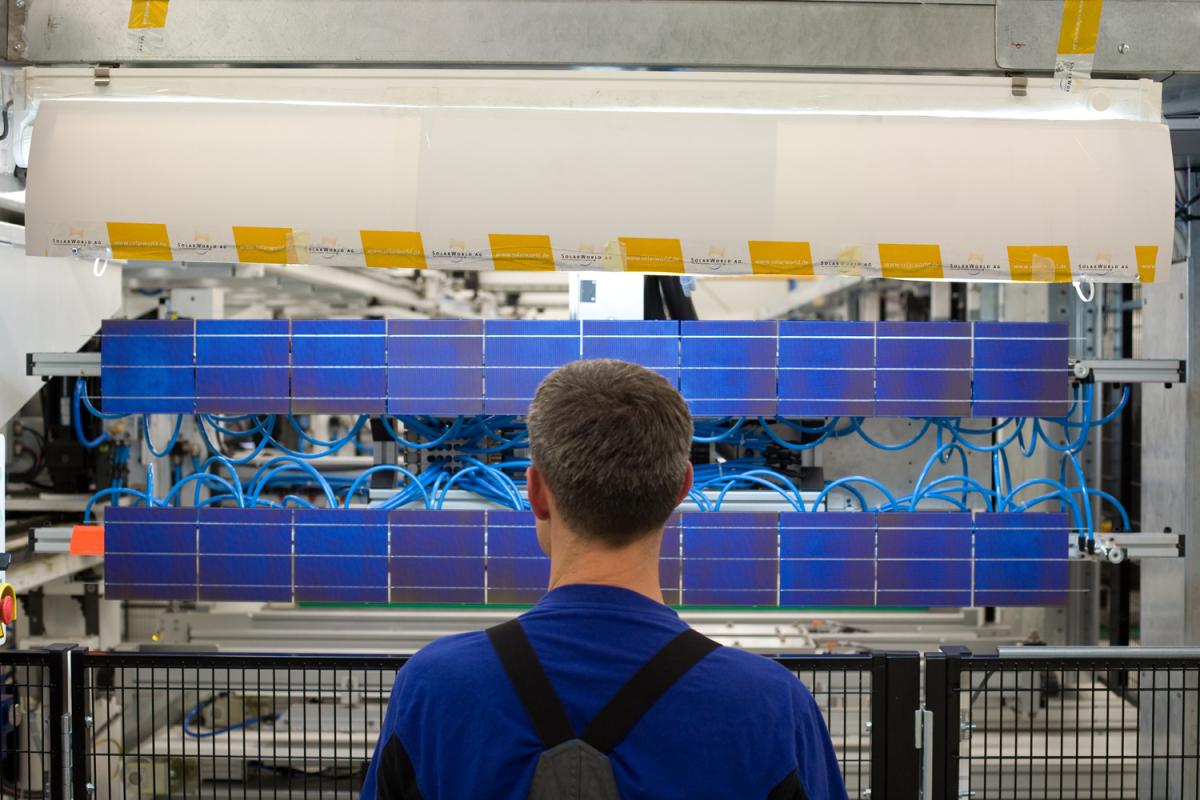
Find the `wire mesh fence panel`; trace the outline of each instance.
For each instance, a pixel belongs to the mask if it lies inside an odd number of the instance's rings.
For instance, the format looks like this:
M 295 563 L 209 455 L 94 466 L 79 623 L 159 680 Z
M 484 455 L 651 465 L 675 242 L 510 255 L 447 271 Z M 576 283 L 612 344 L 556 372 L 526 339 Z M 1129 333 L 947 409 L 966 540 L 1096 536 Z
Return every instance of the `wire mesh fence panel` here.
M 380 732 L 391 688 L 403 658 L 144 654 L 95 654 L 82 655 L 76 668 L 85 727 L 84 768 L 76 780 L 90 785 L 91 796 L 100 800 L 135 798 L 284 798 L 357 797 Z M 851 797 L 870 797 L 873 661 L 871 656 L 780 658 L 810 691 L 828 724 Z
M 778 660 L 796 675 L 812 695 L 826 722 L 846 785 L 848 797 L 872 797 L 872 731 L 873 691 L 876 687 L 877 663 L 870 656 L 828 657 L 817 656 L 802 658 L 782 658 Z
M 1200 708 L 1200 660 L 1126 660 L 1099 656 L 1067 660 L 975 656 L 951 661 L 949 711 L 950 760 L 948 797 L 1075 800 L 1087 798 L 1171 800 L 1200 797 L 1200 751 L 1197 746 L 1197 727 Z
M 0 797 L 38 799 L 55 797 L 57 790 L 61 795 L 61 783 L 56 783 L 54 746 L 56 729 L 52 721 L 59 708 L 61 693 L 54 661 L 62 657 L 42 652 L 0 651 Z
M 282 798 L 357 797 L 375 746 L 394 679 L 402 658 L 355 658 L 89 654 L 83 658 L 84 699 L 92 721 L 87 727 L 86 772 L 96 798 Z

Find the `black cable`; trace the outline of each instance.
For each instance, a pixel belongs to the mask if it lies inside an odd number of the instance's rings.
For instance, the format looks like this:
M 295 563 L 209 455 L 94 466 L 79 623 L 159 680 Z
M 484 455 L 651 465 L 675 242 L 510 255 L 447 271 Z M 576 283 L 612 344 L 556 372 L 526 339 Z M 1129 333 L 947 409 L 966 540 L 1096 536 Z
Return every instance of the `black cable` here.
M 676 320 L 697 320 L 698 316 L 696 308 L 690 297 L 683 290 L 681 277 L 669 276 L 660 279 L 661 290 L 666 307 L 671 319 Z
M 659 277 L 654 275 L 644 276 L 643 297 L 643 319 L 648 320 L 668 320 L 659 284 Z

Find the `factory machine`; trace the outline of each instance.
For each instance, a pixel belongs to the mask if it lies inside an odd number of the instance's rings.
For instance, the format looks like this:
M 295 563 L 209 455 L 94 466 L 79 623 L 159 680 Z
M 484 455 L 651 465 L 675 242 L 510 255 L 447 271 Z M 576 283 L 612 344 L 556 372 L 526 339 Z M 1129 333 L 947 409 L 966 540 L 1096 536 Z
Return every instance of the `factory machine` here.
M 143 668 L 120 653 L 409 654 L 437 637 L 505 620 L 538 600 L 549 577 L 524 494 L 529 400 L 546 373 L 577 358 L 623 358 L 655 370 L 680 390 L 694 414 L 695 487 L 668 524 L 660 565 L 664 597 L 695 627 L 725 644 L 769 654 L 861 654 L 1011 646 L 1184 645 L 1200 642 L 1200 555 L 1186 545 L 1199 514 L 1200 400 L 1187 372 L 1198 345 L 1195 250 L 1200 53 L 1195 2 L 896 2 L 390 2 L 290 3 L 285 0 L 9 0 L 3 102 L 0 394 L 6 552 L 0 559 L 0 618 L 8 647 L 71 641 L 116 660 L 87 674 L 91 790 L 108 798 L 290 788 L 317 795 L 352 791 L 373 748 L 394 669 L 302 666 L 280 691 L 280 670 L 260 664 Z M 1031 673 L 1025 683 L 968 700 L 1072 736 L 1128 701 L 1129 683 L 1075 676 L 1067 687 Z M 871 706 L 850 672 L 814 672 L 806 679 L 826 714 L 853 796 L 865 796 Z M 40 797 L 49 763 L 39 760 L 50 706 L 6 690 L 0 701 L 0 789 Z M 1140 742 L 1165 734 L 1143 718 L 1104 735 L 1132 752 L 1112 796 L 1144 797 Z M 1087 797 L 1077 774 L 1064 795 L 1060 744 L 1057 795 Z

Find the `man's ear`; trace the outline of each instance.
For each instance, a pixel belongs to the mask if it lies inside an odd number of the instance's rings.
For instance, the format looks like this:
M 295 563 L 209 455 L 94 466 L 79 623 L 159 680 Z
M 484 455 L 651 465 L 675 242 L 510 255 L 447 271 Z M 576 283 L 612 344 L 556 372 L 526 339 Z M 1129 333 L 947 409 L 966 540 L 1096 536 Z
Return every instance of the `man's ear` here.
M 536 468 L 532 467 L 527 468 L 526 477 L 527 485 L 526 485 L 529 502 L 536 519 L 541 520 L 548 520 L 550 516 L 550 492 L 544 480 Z
M 677 499 L 676 506 L 683 502 L 694 485 L 694 472 L 692 463 L 689 461 L 687 464 L 682 488 Z

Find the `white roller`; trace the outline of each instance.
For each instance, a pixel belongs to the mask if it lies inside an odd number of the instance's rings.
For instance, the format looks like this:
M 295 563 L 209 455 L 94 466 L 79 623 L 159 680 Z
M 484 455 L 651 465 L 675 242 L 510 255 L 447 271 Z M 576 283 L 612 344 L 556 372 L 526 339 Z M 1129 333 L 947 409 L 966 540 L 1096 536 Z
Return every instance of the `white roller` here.
M 1026 97 L 1014 97 L 1008 80 L 996 78 L 565 72 L 387 72 L 245 77 L 247 82 L 135 70 L 106 96 L 73 91 L 70 78 L 31 80 L 36 108 L 28 187 L 28 252 L 39 255 L 477 269 L 597 269 L 714 274 L 840 274 L 962 280 L 1152 281 L 1170 263 L 1174 190 L 1169 136 L 1159 119 L 1160 86 L 1151 82 L 1098 81 L 1067 95 L 1052 80 L 1031 81 Z

